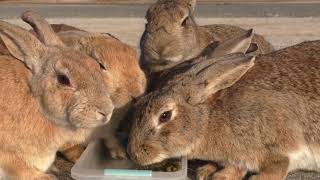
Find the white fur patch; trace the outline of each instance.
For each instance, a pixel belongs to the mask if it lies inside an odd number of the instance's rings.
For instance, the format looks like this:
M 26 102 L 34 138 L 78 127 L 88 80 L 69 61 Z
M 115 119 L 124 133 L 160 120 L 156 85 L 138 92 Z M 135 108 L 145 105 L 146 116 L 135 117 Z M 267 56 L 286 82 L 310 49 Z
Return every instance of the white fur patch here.
M 160 154 L 152 160 L 152 163 L 157 163 L 162 161 L 168 158 L 169 158 L 169 156 L 165 154 Z
M 299 170 L 303 169 L 306 170 L 319 171 L 320 169 L 320 149 L 315 147 L 303 145 L 299 150 L 289 153 L 289 171 Z
M 183 57 L 182 55 L 178 55 L 178 56 L 169 57 L 165 58 L 170 61 L 176 62 L 180 61 Z
M 41 171 L 45 172 L 50 168 L 53 163 L 55 159 L 55 155 L 56 153 L 54 152 L 52 153 L 51 154 L 51 155 L 46 157 L 42 157 L 34 158 L 30 161 L 32 165 Z

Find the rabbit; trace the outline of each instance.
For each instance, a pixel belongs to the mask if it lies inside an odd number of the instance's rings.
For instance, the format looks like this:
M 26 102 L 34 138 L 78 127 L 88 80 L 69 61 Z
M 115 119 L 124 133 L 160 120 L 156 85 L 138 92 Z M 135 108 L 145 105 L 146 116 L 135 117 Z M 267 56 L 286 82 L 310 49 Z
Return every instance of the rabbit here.
M 230 38 L 226 40 L 218 45 L 212 50 L 207 52 L 207 54 L 205 57 L 201 57 L 186 61 L 183 62 L 174 66 L 174 67 L 158 72 L 154 73 L 148 78 L 152 79 L 151 83 L 149 84 L 147 92 L 153 91 L 155 89 L 161 88 L 166 81 L 162 79 L 166 79 L 169 78 L 165 76 L 170 76 L 174 75 L 178 73 L 182 70 L 189 67 L 190 65 L 190 61 L 194 63 L 198 61 L 202 61 L 204 59 L 209 58 L 218 57 L 234 53 L 243 53 L 247 55 L 252 55 L 256 54 L 257 48 L 254 52 L 253 48 L 248 54 L 248 49 L 250 49 L 252 44 L 252 40 L 254 36 L 254 31 L 255 30 L 251 29 Z M 170 69 L 180 69 L 179 71 L 175 71 Z
M 112 157 L 115 158 L 126 158 L 125 150 L 116 139 L 115 134 L 120 122 L 124 117 L 130 106 L 132 100 L 145 92 L 146 80 L 144 73 L 139 66 L 139 61 L 137 53 L 135 49 L 123 43 L 119 40 L 109 34 L 91 33 L 84 31 L 74 27 L 63 24 L 53 24 L 52 27 L 63 42 L 69 47 L 75 50 L 83 52 L 92 57 L 100 64 L 101 68 L 105 70 L 104 74 L 104 79 L 112 101 L 115 107 L 112 117 L 112 120 L 104 126 L 99 127 L 92 132 L 92 137 L 87 140 L 99 138 L 103 138 L 105 143 L 109 150 Z M 72 143 L 67 143 L 61 150 L 63 155 L 70 161 L 74 162 L 80 157 L 86 146 Z M 29 17 L 35 23 L 34 27 L 37 35 L 41 37 L 41 34 L 37 33 L 37 28 L 43 31 L 49 26 L 43 18 L 37 17 L 39 15 L 35 14 Z
M 85 54 L 67 47 L 55 34 L 49 27 L 43 34 L 42 42 L 25 29 L 0 20 L 0 37 L 11 55 L 0 55 L 0 121 L 0 168 L 2 179 L 56 179 L 48 171 L 55 158 L 56 153 L 60 147 L 69 142 L 81 142 L 88 136 L 88 132 L 99 126 L 105 125 L 110 120 L 114 107 L 106 84 L 104 80 L 103 73 L 97 61 Z M 22 13 L 22 19 L 28 23 L 30 12 Z
M 207 160 L 216 162 L 224 168 L 219 170 L 215 165 L 209 164 L 199 168 L 197 179 L 202 180 L 208 178 L 212 175 L 212 179 L 241 179 L 249 172 L 254 173 L 248 178 L 252 180 L 261 179 L 269 180 L 284 179 L 288 173 L 297 170 L 319 171 L 320 161 L 320 40 L 306 42 L 273 52 L 265 55 L 249 56 L 239 53 L 193 61 L 179 69 L 170 69 L 178 73 L 168 73 L 162 76 L 164 81 L 162 86 L 143 96 L 135 103 L 133 116 L 134 122 L 129 136 L 128 152 L 132 160 L 143 165 L 159 162 L 165 159 L 183 156 L 193 159 Z
M 184 61 L 192 59 L 200 56 L 204 56 L 208 50 L 210 51 L 216 47 L 216 45 L 230 38 L 245 32 L 245 30 L 237 26 L 221 24 L 217 24 L 202 26 L 197 25 L 194 19 L 194 11 L 196 4 L 196 0 L 158 0 L 155 4 L 151 5 L 146 14 L 147 23 L 140 42 L 141 52 L 141 64 L 146 73 L 150 74 L 164 70 L 174 66 Z M 249 51 L 252 49 L 258 49 L 255 54 L 265 54 L 273 51 L 274 49 L 272 45 L 260 35 L 256 34 L 253 39 L 253 42 Z

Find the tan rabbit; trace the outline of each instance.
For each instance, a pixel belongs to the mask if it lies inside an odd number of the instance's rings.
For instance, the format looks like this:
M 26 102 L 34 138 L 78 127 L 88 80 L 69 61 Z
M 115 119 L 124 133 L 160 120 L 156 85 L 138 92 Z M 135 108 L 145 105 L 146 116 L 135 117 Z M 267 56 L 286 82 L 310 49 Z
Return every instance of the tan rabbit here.
M 203 59 L 181 69 L 173 69 L 178 73 L 164 76 L 165 81 L 162 87 L 157 89 L 141 98 L 135 106 L 134 117 L 135 121 L 130 135 L 128 151 L 132 159 L 138 163 L 145 165 L 161 161 L 168 158 L 186 156 L 190 159 L 211 160 L 218 162 L 224 168 L 219 171 L 211 164 L 198 169 L 198 179 L 205 179 L 214 173 L 212 179 L 240 179 L 249 171 L 257 173 L 249 177 L 250 180 L 257 179 L 271 180 L 284 179 L 288 173 L 300 169 L 315 171 L 320 171 L 320 41 L 306 42 L 265 55 L 260 55 L 256 58 L 237 53 L 217 58 Z
M 171 67 L 184 61 L 192 59 L 206 54 L 207 51 L 215 48 L 217 44 L 245 32 L 242 28 L 230 25 L 220 24 L 201 26 L 197 25 L 194 19 L 194 11 L 196 4 L 196 0 L 159 0 L 149 8 L 146 14 L 147 23 L 140 43 L 142 55 L 142 61 L 144 68 L 149 73 L 160 71 Z M 254 35 L 252 47 L 248 51 L 258 48 L 257 54 L 264 54 L 273 51 L 273 46 L 260 35 Z
M 68 142 L 82 142 L 86 137 L 89 130 L 106 123 L 110 120 L 114 107 L 109 94 L 98 63 L 92 58 L 78 51 L 73 50 L 65 46 L 52 30 L 46 31 L 41 42 L 29 32 L 15 25 L 0 21 L 0 37 L 12 56 L 0 55 L 0 122 L 0 170 L 3 179 L 54 179 L 54 175 L 45 174 L 55 158 L 55 154 L 60 147 Z M 23 20 L 28 21 L 30 13 L 26 12 L 22 16 Z M 82 132 L 82 136 L 73 136 Z
M 53 24 L 52 27 L 60 38 L 68 47 L 85 53 L 94 58 L 100 65 L 104 72 L 103 76 L 112 101 L 115 107 L 112 119 L 107 125 L 97 128 L 89 139 L 101 138 L 105 139 L 105 143 L 109 150 L 113 158 L 125 158 L 126 154 L 124 149 L 118 142 L 115 136 L 115 134 L 121 120 L 122 120 L 130 106 L 132 99 L 137 97 L 144 93 L 146 82 L 145 76 L 143 72 L 140 68 L 137 53 L 135 49 L 125 44 L 108 34 L 90 33 L 68 25 L 62 24 Z M 84 145 L 76 145 L 73 143 L 65 145 L 62 149 L 64 156 L 68 159 L 74 162 L 78 159 L 84 149 Z M 46 32 L 46 28 L 50 25 L 43 19 L 34 13 L 29 19 L 34 24 L 33 26 L 40 39 L 43 39 L 41 32 Z M 41 31 L 36 30 L 41 28 Z
M 121 120 L 123 119 L 131 105 L 131 101 L 144 93 L 146 86 L 146 79 L 144 74 L 139 65 L 139 59 L 135 50 L 122 42 L 106 34 L 95 34 L 86 32 L 72 31 L 66 31 L 58 33 L 58 35 L 68 46 L 86 53 L 96 59 L 109 73 L 104 75 L 105 81 L 110 92 L 111 98 L 116 108 L 113 113 L 112 120 L 106 126 L 100 127 L 96 130 L 95 130 L 92 138 L 100 137 L 105 139 L 105 143 L 109 150 L 113 158 L 125 158 L 126 154 L 122 147 L 119 144 L 115 137 L 115 133 Z

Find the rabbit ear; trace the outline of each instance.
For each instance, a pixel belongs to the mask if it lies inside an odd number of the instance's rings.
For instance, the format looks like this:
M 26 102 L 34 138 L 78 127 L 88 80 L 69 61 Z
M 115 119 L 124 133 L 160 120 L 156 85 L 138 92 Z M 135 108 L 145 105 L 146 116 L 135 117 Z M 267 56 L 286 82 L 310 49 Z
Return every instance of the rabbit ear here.
M 201 103 L 208 99 L 211 95 L 222 89 L 227 88 L 231 86 L 241 78 L 254 64 L 255 56 L 247 56 L 239 54 L 234 54 L 236 55 L 231 55 L 224 57 L 219 58 L 218 60 L 213 58 L 202 61 L 195 65 L 195 67 L 191 69 L 189 73 L 192 77 L 190 83 L 190 88 L 188 93 L 188 102 L 192 104 L 196 104 Z M 207 63 L 211 61 L 213 63 Z
M 42 17 L 38 14 L 34 12 L 30 11 L 25 11 L 21 16 L 22 20 L 31 25 L 39 37 L 40 41 L 44 43 L 45 45 L 50 46 L 58 46 L 63 47 L 64 45 L 63 43 L 53 30 L 50 24 Z
M 26 64 L 26 65 L 33 73 L 36 72 L 40 69 L 42 61 L 38 61 L 42 55 L 45 54 L 46 48 L 36 37 L 27 31 L 22 28 L 3 21 L 0 21 L 0 36 L 3 41 L 3 42 L 8 49 L 11 54 L 18 59 Z
M 234 37 L 223 42 L 215 48 L 213 52 L 209 55 L 209 58 L 213 57 L 217 57 L 222 56 L 228 54 L 240 52 L 245 53 L 249 50 L 250 46 L 251 47 L 253 48 L 249 51 L 253 52 L 254 48 L 256 50 L 259 48 L 257 47 L 251 46 L 252 39 L 254 34 L 253 29 L 251 29 L 247 31 L 239 36 Z
M 188 5 L 189 3 L 191 7 L 194 11 L 196 4 L 197 0 L 188 0 Z

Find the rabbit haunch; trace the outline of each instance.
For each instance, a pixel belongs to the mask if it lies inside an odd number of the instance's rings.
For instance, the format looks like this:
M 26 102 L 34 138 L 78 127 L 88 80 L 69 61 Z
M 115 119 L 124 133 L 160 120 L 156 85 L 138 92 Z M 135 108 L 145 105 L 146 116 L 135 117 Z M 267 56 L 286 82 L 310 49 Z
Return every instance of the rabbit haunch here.
M 169 71 L 181 72 L 163 80 L 162 86 L 141 98 L 135 105 L 134 117 L 135 121 L 130 134 L 128 150 L 132 159 L 141 164 L 148 164 L 168 158 L 179 156 L 187 156 L 192 159 L 215 160 L 225 168 L 215 173 L 213 177 L 222 176 L 239 179 L 248 171 L 255 171 L 259 174 L 251 176 L 250 179 L 284 179 L 289 172 L 300 169 L 319 171 L 320 141 L 320 41 L 312 41 L 303 43 L 264 55 L 259 55 L 256 59 L 240 54 L 235 54 L 214 58 L 191 62 L 191 67 L 183 72 L 173 68 Z M 164 121 L 162 117 L 171 117 Z M 239 172 L 231 175 L 230 172 Z M 193 147 L 186 151 L 189 147 Z

